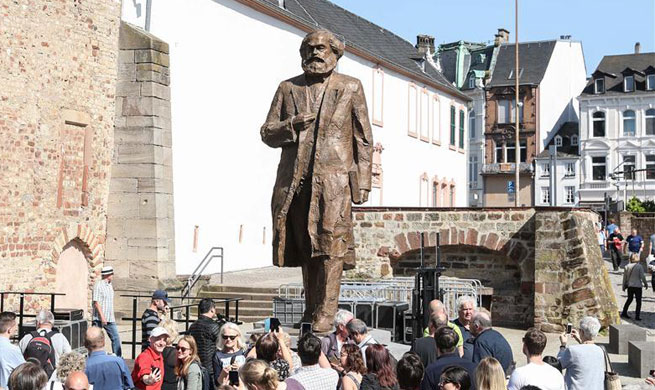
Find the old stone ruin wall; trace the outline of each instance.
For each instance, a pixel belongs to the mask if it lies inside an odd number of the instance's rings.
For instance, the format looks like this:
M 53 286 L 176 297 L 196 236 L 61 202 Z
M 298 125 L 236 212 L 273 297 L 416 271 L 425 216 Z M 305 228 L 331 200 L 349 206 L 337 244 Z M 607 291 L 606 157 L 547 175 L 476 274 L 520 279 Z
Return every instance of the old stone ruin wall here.
M 569 322 L 575 322 L 584 314 L 598 315 L 605 326 L 617 321 L 617 310 L 609 280 L 603 266 L 593 230 L 596 215 L 589 211 L 566 209 L 557 210 L 523 208 L 506 210 L 496 209 L 382 209 L 356 208 L 355 213 L 355 233 L 358 261 L 356 270 L 349 271 L 349 276 L 362 277 L 389 277 L 393 275 L 415 275 L 414 269 L 419 266 L 419 232 L 427 232 L 426 265 L 435 265 L 436 232 L 440 233 L 442 260 L 447 276 L 478 279 L 486 286 L 494 289 L 492 308 L 495 323 L 499 325 L 522 327 L 537 326 L 548 331 L 560 331 Z
M 104 258 L 107 204 L 114 125 L 114 99 L 117 70 L 116 66 L 121 3 L 115 0 L 96 0 L 55 2 L 38 0 L 31 2 L 3 2 L 0 36 L 0 87 L 0 167 L 0 259 L 2 267 L 0 274 L 0 288 L 4 291 L 66 291 L 69 296 L 56 300 L 60 307 L 89 307 L 90 288 L 98 277 Z M 28 295 L 27 308 L 32 310 L 50 301 Z M 5 309 L 16 309 L 17 296 L 12 295 L 6 303 Z

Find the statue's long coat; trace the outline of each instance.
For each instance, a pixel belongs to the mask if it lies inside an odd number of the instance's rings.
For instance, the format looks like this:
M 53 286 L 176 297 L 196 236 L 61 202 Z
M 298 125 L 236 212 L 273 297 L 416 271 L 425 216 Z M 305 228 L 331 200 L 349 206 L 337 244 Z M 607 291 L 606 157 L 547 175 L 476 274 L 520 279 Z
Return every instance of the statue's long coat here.
M 373 149 L 372 134 L 363 90 L 359 80 L 333 72 L 329 79 L 317 119 L 318 125 L 299 132 L 293 128 L 291 121 L 295 115 L 311 112 L 305 77 L 301 75 L 285 81 L 279 85 L 265 123 L 261 129 L 262 140 L 268 145 L 282 150 L 272 197 L 272 210 L 274 234 L 273 241 L 273 264 L 280 266 L 301 266 L 303 259 L 297 254 L 292 235 L 288 234 L 287 217 L 294 196 L 302 180 L 302 185 L 311 185 L 311 201 L 308 219 L 308 232 L 311 240 L 312 258 L 325 255 L 344 258 L 346 269 L 353 267 L 355 261 L 351 209 L 351 187 L 371 190 L 371 161 Z M 316 141 L 312 172 L 303 173 L 309 166 Z M 310 183 L 304 180 L 309 177 L 313 178 Z

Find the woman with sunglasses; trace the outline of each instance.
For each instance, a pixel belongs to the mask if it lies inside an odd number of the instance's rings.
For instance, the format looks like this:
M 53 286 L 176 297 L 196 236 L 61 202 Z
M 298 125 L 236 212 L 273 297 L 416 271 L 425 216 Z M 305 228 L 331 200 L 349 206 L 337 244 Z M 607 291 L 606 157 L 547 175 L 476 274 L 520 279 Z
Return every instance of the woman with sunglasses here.
M 340 363 L 343 376 L 341 382 L 341 390 L 359 390 L 363 375 L 366 374 L 367 370 L 363 360 L 361 352 L 358 346 L 354 344 L 345 344 L 341 347 L 340 356 Z
M 199 357 L 197 353 L 197 346 L 194 338 L 189 335 L 185 335 L 178 341 L 177 350 L 177 362 L 175 372 L 178 377 L 177 390 L 202 390 L 202 372 Z
M 216 385 L 220 385 L 226 383 L 229 375 L 229 371 L 234 370 L 238 370 L 240 366 L 244 364 L 246 360 L 245 351 L 245 346 L 240 328 L 235 323 L 227 322 L 220 328 L 218 341 L 217 350 L 212 359 L 214 378 L 216 378 Z
M 369 372 L 364 375 L 360 386 L 360 390 L 398 390 L 399 388 L 395 372 L 395 368 L 392 364 L 388 350 L 382 344 L 374 344 L 368 346 L 365 351 L 366 359 L 366 366 Z
M 456 366 L 452 366 L 445 369 L 442 373 L 440 377 L 439 390 L 469 390 L 471 386 L 471 379 L 467 371 L 463 368 Z

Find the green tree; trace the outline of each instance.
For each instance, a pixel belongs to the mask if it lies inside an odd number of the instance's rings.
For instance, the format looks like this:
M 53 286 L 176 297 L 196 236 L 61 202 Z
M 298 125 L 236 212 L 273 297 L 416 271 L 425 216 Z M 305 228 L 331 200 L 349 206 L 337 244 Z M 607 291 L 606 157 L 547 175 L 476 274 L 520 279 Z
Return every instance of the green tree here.
M 639 199 L 633 196 L 628 202 L 626 206 L 627 211 L 634 212 L 645 212 L 646 210 Z
M 642 201 L 642 205 L 645 210 L 645 212 L 655 212 L 655 201 L 651 200 L 647 200 L 643 202 Z

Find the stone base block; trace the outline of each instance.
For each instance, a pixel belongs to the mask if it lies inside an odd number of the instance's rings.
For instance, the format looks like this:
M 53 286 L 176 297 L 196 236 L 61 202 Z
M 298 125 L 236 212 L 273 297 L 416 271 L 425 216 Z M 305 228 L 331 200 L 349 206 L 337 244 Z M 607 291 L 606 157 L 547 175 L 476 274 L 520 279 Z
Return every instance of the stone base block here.
M 628 362 L 629 366 L 638 373 L 638 377 L 643 378 L 647 377 L 649 375 L 649 371 L 652 369 L 652 365 L 655 360 L 655 342 L 649 341 L 629 341 Z
M 625 354 L 629 352 L 628 343 L 631 341 L 647 341 L 647 333 L 646 329 L 641 328 L 633 324 L 614 324 L 610 326 L 609 339 L 609 345 L 608 352 L 615 354 Z

